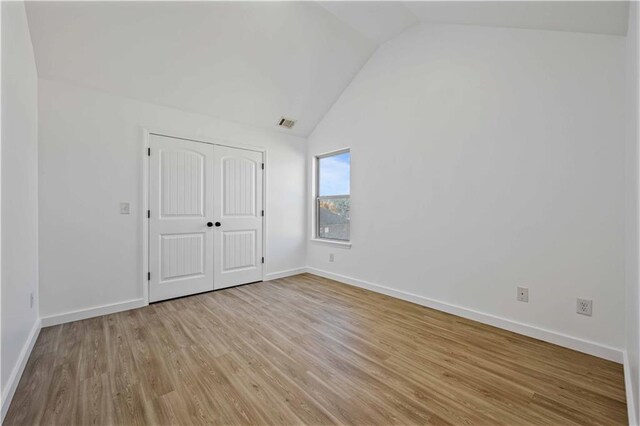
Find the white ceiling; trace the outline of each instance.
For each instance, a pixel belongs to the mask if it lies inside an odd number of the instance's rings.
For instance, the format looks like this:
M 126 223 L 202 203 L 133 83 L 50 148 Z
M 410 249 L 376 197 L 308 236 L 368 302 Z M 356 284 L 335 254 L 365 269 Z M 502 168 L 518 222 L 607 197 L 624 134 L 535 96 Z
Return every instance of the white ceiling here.
M 418 18 L 400 2 L 386 1 L 322 1 L 318 3 L 348 25 L 352 27 L 371 40 L 380 44 L 400 33 L 418 22 Z
M 419 22 L 437 22 L 626 35 L 628 3 L 611 1 L 593 2 L 553 1 L 481 2 L 477 1 L 453 2 L 356 1 L 350 2 L 27 2 L 27 13 L 40 77 L 61 80 L 123 96 L 263 127 L 277 129 L 276 124 L 282 114 L 300 120 L 289 133 L 308 135 L 350 82 L 378 45 Z
M 303 2 L 27 2 L 27 12 L 39 77 L 61 80 L 123 96 L 254 125 L 275 129 L 282 114 L 299 120 L 290 133 L 307 135 L 328 110 L 375 49 L 377 45 L 315 3 Z
M 449 1 L 419 2 L 402 2 L 409 9 L 423 22 L 439 22 L 459 24 L 494 26 L 534 29 L 568 31 L 620 35 L 625 35 L 627 31 L 628 17 L 628 2 L 624 1 Z

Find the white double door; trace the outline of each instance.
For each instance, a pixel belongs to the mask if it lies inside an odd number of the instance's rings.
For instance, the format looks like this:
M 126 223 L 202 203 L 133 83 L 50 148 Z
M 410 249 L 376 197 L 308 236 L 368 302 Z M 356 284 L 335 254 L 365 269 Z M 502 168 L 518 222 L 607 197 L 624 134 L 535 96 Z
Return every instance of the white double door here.
M 151 302 L 262 280 L 263 175 L 262 156 L 260 152 L 204 143 L 151 134 L 150 138 L 149 219 L 149 296 Z

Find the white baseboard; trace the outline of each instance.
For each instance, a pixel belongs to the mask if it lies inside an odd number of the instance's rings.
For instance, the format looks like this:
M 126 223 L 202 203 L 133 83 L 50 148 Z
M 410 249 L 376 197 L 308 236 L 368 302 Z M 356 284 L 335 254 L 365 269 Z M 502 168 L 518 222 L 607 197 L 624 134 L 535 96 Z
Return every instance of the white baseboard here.
M 300 274 L 307 272 L 307 268 L 303 267 L 299 268 L 297 268 L 266 274 L 263 281 L 268 281 Z
M 114 303 L 95 307 L 78 310 L 60 314 L 53 315 L 41 318 L 42 323 L 42 327 L 47 327 L 90 318 L 114 313 L 142 307 L 148 304 L 144 299 L 135 299 L 127 301 Z
M 2 390 L 2 397 L 1 418 L 3 422 L 4 419 L 23 373 L 30 355 L 41 329 L 41 320 L 37 319 L 19 355 L 19 357 L 14 367 L 8 380 L 6 388 Z
M 624 377 L 625 381 L 625 386 L 628 416 L 629 426 L 638 426 L 638 420 L 636 417 L 636 400 L 634 397 L 634 392 L 632 384 L 631 375 L 631 368 L 629 363 L 628 354 L 626 350 L 623 353 Z
M 520 334 L 609 360 L 619 363 L 623 363 L 623 354 L 621 349 L 614 348 L 549 330 L 466 308 L 439 301 L 425 297 L 357 279 L 310 267 L 306 267 L 307 272 L 347 284 L 390 296 L 465 318 L 473 320 Z

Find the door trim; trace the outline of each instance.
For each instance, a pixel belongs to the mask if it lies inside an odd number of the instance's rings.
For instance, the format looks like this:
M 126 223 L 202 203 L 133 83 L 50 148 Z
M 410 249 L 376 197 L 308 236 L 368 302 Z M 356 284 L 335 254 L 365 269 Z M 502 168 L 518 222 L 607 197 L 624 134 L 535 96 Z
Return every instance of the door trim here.
M 149 287 L 148 274 L 150 270 L 149 259 L 149 227 L 150 223 L 147 214 L 149 207 L 149 186 L 150 161 L 146 151 L 150 148 L 149 135 L 155 135 L 196 142 L 254 151 L 262 154 L 262 161 L 265 165 L 262 186 L 262 201 L 265 214 L 262 218 L 262 251 L 265 261 L 262 267 L 261 280 L 265 281 L 266 272 L 267 248 L 267 223 L 266 218 L 268 213 L 267 208 L 267 152 L 266 148 L 240 144 L 221 138 L 213 139 L 197 135 L 192 137 L 187 136 L 182 133 L 178 135 L 171 131 L 154 128 L 141 127 L 141 146 L 139 152 L 142 157 L 141 178 L 141 203 L 142 208 L 139 215 L 141 234 L 141 268 L 140 272 L 142 294 L 145 305 L 149 305 Z

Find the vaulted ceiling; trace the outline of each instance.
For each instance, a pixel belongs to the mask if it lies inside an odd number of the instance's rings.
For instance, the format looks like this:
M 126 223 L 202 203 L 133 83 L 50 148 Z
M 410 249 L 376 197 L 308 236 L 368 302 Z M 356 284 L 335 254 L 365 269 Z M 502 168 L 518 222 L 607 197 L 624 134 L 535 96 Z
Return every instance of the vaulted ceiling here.
M 348 84 L 377 45 L 313 2 L 82 2 L 28 2 L 27 11 L 39 76 L 67 81 L 119 95 L 259 126 L 274 127 L 282 114 L 299 120 L 291 132 L 303 135 L 308 134 Z
M 622 35 L 626 33 L 627 2 L 319 2 L 144 2 L 27 2 L 27 11 L 39 77 L 65 81 L 118 95 L 232 120 L 251 125 L 276 129 L 276 123 L 282 115 L 299 120 L 290 133 L 308 135 L 379 45 L 419 22 L 438 22 L 602 33 Z
M 423 22 L 439 22 L 456 24 L 479 25 L 548 30 L 581 32 L 618 35 L 625 35 L 627 31 L 628 17 L 628 1 L 555 1 L 461 1 L 409 2 L 403 3 Z

